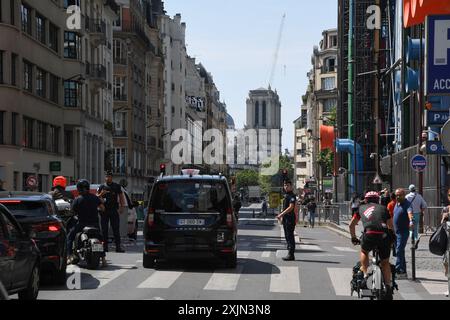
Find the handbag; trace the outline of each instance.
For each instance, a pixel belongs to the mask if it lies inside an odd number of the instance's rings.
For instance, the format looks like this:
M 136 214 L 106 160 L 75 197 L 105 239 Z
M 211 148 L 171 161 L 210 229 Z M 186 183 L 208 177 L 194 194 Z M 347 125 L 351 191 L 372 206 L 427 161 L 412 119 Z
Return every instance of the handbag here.
M 429 249 L 431 253 L 438 256 L 442 256 L 446 253 L 448 246 L 448 237 L 446 229 L 446 223 L 445 223 L 440 226 L 437 229 L 433 234 L 430 239 L 429 244 Z

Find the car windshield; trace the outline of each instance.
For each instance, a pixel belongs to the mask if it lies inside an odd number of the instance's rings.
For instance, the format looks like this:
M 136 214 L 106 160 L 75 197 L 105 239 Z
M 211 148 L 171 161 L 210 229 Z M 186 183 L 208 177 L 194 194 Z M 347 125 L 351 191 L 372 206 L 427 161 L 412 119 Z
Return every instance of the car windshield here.
M 152 203 L 152 207 L 157 210 L 174 213 L 210 213 L 225 212 L 230 200 L 227 194 L 227 190 L 224 184 L 219 182 L 187 181 L 189 182 L 163 182 L 155 186 L 156 190 Z
M 40 217 L 44 217 L 49 215 L 49 208 L 45 203 L 41 202 L 19 201 L 6 201 L 4 202 L 0 200 L 0 204 L 1 203 L 6 206 L 15 217 L 19 219 L 21 218 Z

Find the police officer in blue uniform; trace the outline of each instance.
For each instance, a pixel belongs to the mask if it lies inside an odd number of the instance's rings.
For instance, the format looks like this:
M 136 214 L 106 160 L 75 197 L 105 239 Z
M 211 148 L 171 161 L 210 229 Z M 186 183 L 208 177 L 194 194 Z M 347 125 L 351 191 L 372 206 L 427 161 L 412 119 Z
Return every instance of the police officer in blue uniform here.
M 277 217 L 278 220 L 282 220 L 285 236 L 287 243 L 288 255 L 282 259 L 285 261 L 295 261 L 295 237 L 294 235 L 296 219 L 295 218 L 295 209 L 296 197 L 293 191 L 292 182 L 288 180 L 284 182 L 284 189 L 286 193 L 283 204 L 283 211 Z

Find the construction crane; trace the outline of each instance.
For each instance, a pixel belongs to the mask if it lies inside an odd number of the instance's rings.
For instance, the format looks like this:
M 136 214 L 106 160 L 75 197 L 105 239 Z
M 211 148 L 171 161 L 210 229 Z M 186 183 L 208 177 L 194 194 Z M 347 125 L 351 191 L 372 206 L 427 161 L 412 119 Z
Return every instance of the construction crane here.
M 269 88 L 272 86 L 275 75 L 275 73 L 277 65 L 279 52 L 281 44 L 282 35 L 283 33 L 286 16 L 286 14 L 283 14 L 283 15 L 279 31 L 275 53 L 274 55 L 272 67 L 269 80 Z

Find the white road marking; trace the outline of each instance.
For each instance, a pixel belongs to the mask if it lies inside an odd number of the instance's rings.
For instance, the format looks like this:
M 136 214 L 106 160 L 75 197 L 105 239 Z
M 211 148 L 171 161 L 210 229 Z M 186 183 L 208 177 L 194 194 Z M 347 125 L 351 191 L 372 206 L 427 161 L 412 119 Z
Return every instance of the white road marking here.
M 275 267 L 275 265 L 272 269 L 271 279 L 270 286 L 270 292 L 277 293 L 295 293 L 300 294 L 301 290 L 300 289 L 300 285 L 299 272 L 298 267 Z
M 155 288 L 166 289 L 170 288 L 177 279 L 181 276 L 183 272 L 171 271 L 157 271 L 154 273 L 146 280 L 139 285 L 138 288 Z
M 234 272 L 225 273 L 221 272 L 215 272 L 211 277 L 207 284 L 204 288 L 204 290 L 225 291 L 235 291 L 239 280 L 243 270 L 243 266 L 238 266 Z
M 334 247 L 334 249 L 338 250 L 336 251 L 345 252 L 350 252 L 355 253 L 359 251 L 356 250 L 351 248 L 345 247 Z
M 350 296 L 350 283 L 352 279 L 352 274 L 350 269 L 348 268 L 327 268 L 336 296 Z
M 251 243 L 249 242 L 239 242 L 238 245 L 240 247 L 250 247 L 251 245 Z
M 398 292 L 403 299 L 406 300 L 422 300 L 422 299 L 417 293 L 415 289 L 410 285 L 409 280 L 396 280 L 400 290 Z
M 250 254 L 250 251 L 238 251 L 237 254 L 238 258 L 248 258 Z
M 270 251 L 267 251 L 263 252 L 261 257 L 264 258 L 270 258 L 271 254 L 271 252 Z
M 299 249 L 301 250 L 308 251 L 323 251 L 319 246 L 315 245 L 299 245 Z
M 445 276 L 443 272 L 437 272 L 417 270 L 417 277 L 424 288 L 432 295 L 443 295 L 447 292 L 448 288 L 448 280 Z
M 298 245 L 299 244 L 301 243 L 300 238 L 299 236 L 295 236 L 295 241 Z
M 86 273 L 90 275 L 95 279 L 99 281 L 98 289 L 106 285 L 131 269 L 135 268 L 137 266 L 124 265 L 122 269 L 112 271 L 108 270 L 91 270 L 81 269 L 75 265 L 68 265 L 66 271 L 69 275 L 77 272 Z M 121 267 L 120 265 L 116 265 L 114 266 Z

